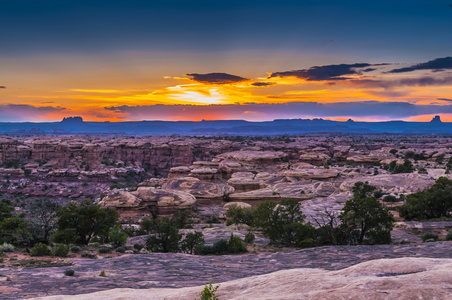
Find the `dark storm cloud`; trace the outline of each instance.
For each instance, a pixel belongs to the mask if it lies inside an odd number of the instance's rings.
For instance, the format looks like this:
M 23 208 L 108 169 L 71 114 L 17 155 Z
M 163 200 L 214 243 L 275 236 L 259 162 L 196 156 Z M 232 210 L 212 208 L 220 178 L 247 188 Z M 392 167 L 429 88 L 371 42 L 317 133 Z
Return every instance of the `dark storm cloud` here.
M 297 102 L 266 104 L 259 104 L 253 103 L 241 105 L 160 105 L 138 106 L 130 106 L 106 107 L 105 109 L 125 116 L 129 119 L 140 120 L 145 120 L 170 119 L 176 116 L 179 119 L 188 119 L 194 116 L 215 115 L 222 116 L 223 119 L 246 119 L 251 120 L 255 117 L 260 119 L 294 118 L 317 117 L 335 117 L 339 116 L 356 117 L 373 117 L 391 119 L 400 119 L 415 116 L 429 114 L 452 113 L 452 105 L 419 105 L 403 102 L 393 102 L 364 101 L 360 102 L 321 103 L 315 102 Z
M 452 99 L 444 98 L 437 98 L 437 100 L 443 101 L 452 102 Z
M 389 73 L 400 73 L 409 72 L 417 70 L 426 70 L 439 71 L 447 69 L 452 69 L 452 57 L 446 57 L 442 58 L 438 58 L 431 60 L 427 62 L 417 64 L 410 67 L 409 67 L 394 69 L 388 72 Z
M 190 73 L 185 75 L 192 77 L 191 79 L 198 82 L 216 84 L 224 84 L 235 83 L 249 80 L 249 79 L 242 77 L 225 73 L 212 73 L 202 74 L 194 73 Z
M 275 84 L 276 83 L 268 82 L 254 82 L 251 84 L 252 86 L 261 87 L 270 86 Z
M 0 89 L 5 89 L 7 87 L 5 86 L 0 86 Z
M 345 80 L 349 78 L 341 76 L 350 75 L 359 74 L 363 72 L 373 71 L 375 68 L 370 68 L 363 70 L 357 70 L 361 68 L 376 66 L 371 64 L 365 63 L 356 63 L 354 64 L 340 64 L 336 65 L 314 66 L 308 69 L 280 72 L 271 73 L 269 77 L 287 77 L 292 76 L 296 77 L 310 81 L 324 81 L 341 80 Z

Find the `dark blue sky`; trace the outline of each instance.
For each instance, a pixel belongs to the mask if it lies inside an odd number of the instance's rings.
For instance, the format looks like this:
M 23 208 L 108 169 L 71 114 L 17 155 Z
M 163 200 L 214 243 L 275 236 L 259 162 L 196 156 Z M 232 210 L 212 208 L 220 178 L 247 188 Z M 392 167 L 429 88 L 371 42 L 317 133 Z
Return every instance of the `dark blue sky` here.
M 220 51 L 263 49 L 269 50 L 316 51 L 342 56 L 353 55 L 374 57 L 381 53 L 378 59 L 396 57 L 432 58 L 444 56 L 451 51 L 452 43 L 450 31 L 452 27 L 452 1 L 329 1 L 325 0 L 281 1 L 209 1 L 173 0 L 134 1 L 44 1 L 2 0 L 0 12 L 0 28 L 3 28 L 0 46 L 0 55 L 22 55 L 53 52 L 94 53 L 106 51 L 140 50 L 189 51 Z

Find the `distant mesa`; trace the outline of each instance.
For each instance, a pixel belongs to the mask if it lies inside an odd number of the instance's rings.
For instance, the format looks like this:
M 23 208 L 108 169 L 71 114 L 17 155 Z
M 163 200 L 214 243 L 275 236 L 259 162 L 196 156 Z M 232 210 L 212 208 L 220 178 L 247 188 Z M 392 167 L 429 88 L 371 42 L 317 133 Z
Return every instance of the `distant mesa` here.
M 441 120 L 439 115 L 437 115 L 429 122 L 432 124 L 442 124 L 443 122 Z
M 78 124 L 83 123 L 83 118 L 79 116 L 74 116 L 76 117 L 71 117 L 63 118 L 63 121 L 62 119 L 61 123 L 66 124 Z

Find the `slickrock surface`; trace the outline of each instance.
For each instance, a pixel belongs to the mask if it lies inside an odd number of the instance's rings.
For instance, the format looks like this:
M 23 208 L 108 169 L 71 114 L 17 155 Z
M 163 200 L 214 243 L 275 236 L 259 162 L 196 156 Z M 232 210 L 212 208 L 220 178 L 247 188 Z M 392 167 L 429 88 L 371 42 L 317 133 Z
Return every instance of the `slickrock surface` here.
M 404 258 L 382 259 L 365 262 L 339 271 L 331 271 L 303 268 L 279 271 L 268 274 L 240 279 L 221 283 L 216 295 L 221 299 L 446 299 L 452 297 L 452 273 L 450 269 L 452 265 L 452 259 Z M 176 289 L 163 288 L 145 290 L 115 289 L 97 293 L 70 297 L 66 296 L 49 297 L 40 299 L 130 299 L 194 299 L 199 296 L 204 286 Z
M 205 285 L 212 280 L 217 283 L 284 270 L 303 268 L 318 268 L 326 270 L 340 270 L 369 260 L 409 257 L 447 258 L 452 259 L 451 242 L 435 242 L 429 243 L 369 246 L 333 246 L 314 248 L 288 252 L 216 256 L 196 256 L 184 254 L 164 253 L 133 255 L 125 255 L 117 258 L 103 259 L 82 259 L 74 261 L 74 265 L 69 267 L 0 269 L 2 275 L 11 277 L 11 282 L 0 281 L 0 290 L 5 292 L 1 295 L 2 299 L 12 299 L 53 295 L 65 295 L 86 293 L 117 288 L 147 289 L 152 288 L 176 288 Z M 373 272 L 369 267 L 362 267 L 361 274 L 376 276 L 368 273 L 381 274 L 374 279 L 379 281 L 371 284 L 363 282 L 360 286 L 370 290 L 385 290 L 385 280 L 395 280 L 394 273 L 408 273 L 406 263 L 400 263 L 400 269 L 387 264 Z M 434 282 L 444 276 L 443 289 L 448 288 L 451 293 L 452 274 L 447 268 L 433 277 L 432 273 L 425 273 L 424 282 L 425 291 L 431 291 L 427 284 L 435 288 Z M 348 282 L 358 289 L 359 281 L 352 283 L 356 278 L 351 271 L 343 270 L 348 277 Z M 69 268 L 75 270 L 75 277 L 64 276 L 64 271 Z M 344 282 L 340 281 L 336 293 L 345 293 Z M 108 277 L 98 276 L 103 269 Z M 306 285 L 315 291 L 315 283 Z M 322 276 L 326 276 L 327 272 L 317 270 Z M 420 284 L 419 282 L 413 279 L 413 283 Z M 396 287 L 391 282 L 392 290 Z M 173 295 L 183 295 L 179 292 Z M 375 263 L 375 268 L 380 263 Z M 433 272 L 432 267 L 427 267 Z M 388 294 L 382 293 L 382 297 Z M 231 299 L 228 295 L 225 299 Z M 368 299 L 364 295 L 362 299 Z M 300 279 L 299 284 L 304 282 Z M 417 265 L 413 263 L 413 268 Z

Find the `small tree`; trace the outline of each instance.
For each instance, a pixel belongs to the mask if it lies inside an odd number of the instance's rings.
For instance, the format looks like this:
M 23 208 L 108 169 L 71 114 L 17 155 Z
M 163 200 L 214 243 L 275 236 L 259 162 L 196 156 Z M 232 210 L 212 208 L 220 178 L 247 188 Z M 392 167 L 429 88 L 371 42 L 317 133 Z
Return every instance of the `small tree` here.
M 28 212 L 25 219 L 26 219 L 29 225 L 28 228 L 29 232 L 33 235 L 35 240 L 44 242 L 49 244 L 51 235 L 55 232 L 57 226 L 57 222 L 58 218 L 57 213 L 60 206 L 58 203 L 49 199 L 45 198 L 46 199 L 38 199 L 28 204 L 27 207 Z
M 181 250 L 186 253 L 191 254 L 195 254 L 195 250 L 199 247 L 202 247 L 205 243 L 202 232 L 198 232 L 196 231 L 193 233 L 187 233 L 184 239 L 181 244 Z
M 339 217 L 342 223 L 339 227 L 344 235 L 348 244 L 379 244 L 390 243 L 391 239 L 390 233 L 393 227 L 394 218 L 388 209 L 383 207 L 381 203 L 373 196 L 368 196 L 375 188 L 370 186 L 366 183 L 358 182 L 353 189 L 354 194 L 354 198 L 346 202 L 343 210 Z
M 100 208 L 100 206 L 89 202 L 88 200 L 85 200 L 79 205 L 75 203 L 70 203 L 60 209 L 58 213 L 59 218 L 57 223 L 58 227 L 55 237 L 56 242 L 69 243 L 74 243 L 87 245 L 94 236 L 106 237 L 111 228 L 115 226 L 119 218 L 119 214 L 112 208 Z
M 278 206 L 274 201 L 267 201 L 258 205 L 255 212 L 255 224 L 262 229 L 262 233 L 270 239 L 273 244 L 281 244 L 287 246 L 295 245 L 302 240 L 308 238 L 312 238 L 312 235 L 315 231 L 312 225 L 303 223 L 305 217 L 302 213 L 299 206 L 298 200 L 294 199 L 283 199 Z
M 450 180 L 445 177 L 440 177 L 431 188 L 428 188 L 420 192 L 408 195 L 406 199 L 406 203 L 397 208 L 401 216 L 407 220 L 426 220 L 443 217 L 450 218 L 452 210 L 452 180 Z
M 109 231 L 108 235 L 108 239 L 111 244 L 116 248 L 117 247 L 123 246 L 126 244 L 128 236 L 127 233 L 123 232 L 120 225 L 117 225 Z
M 171 220 L 167 216 L 162 218 L 152 219 L 150 227 L 151 236 L 149 236 L 146 242 L 146 248 L 153 252 L 175 252 L 179 250 L 178 244 L 182 236 L 179 232 L 177 227 L 172 224 Z

